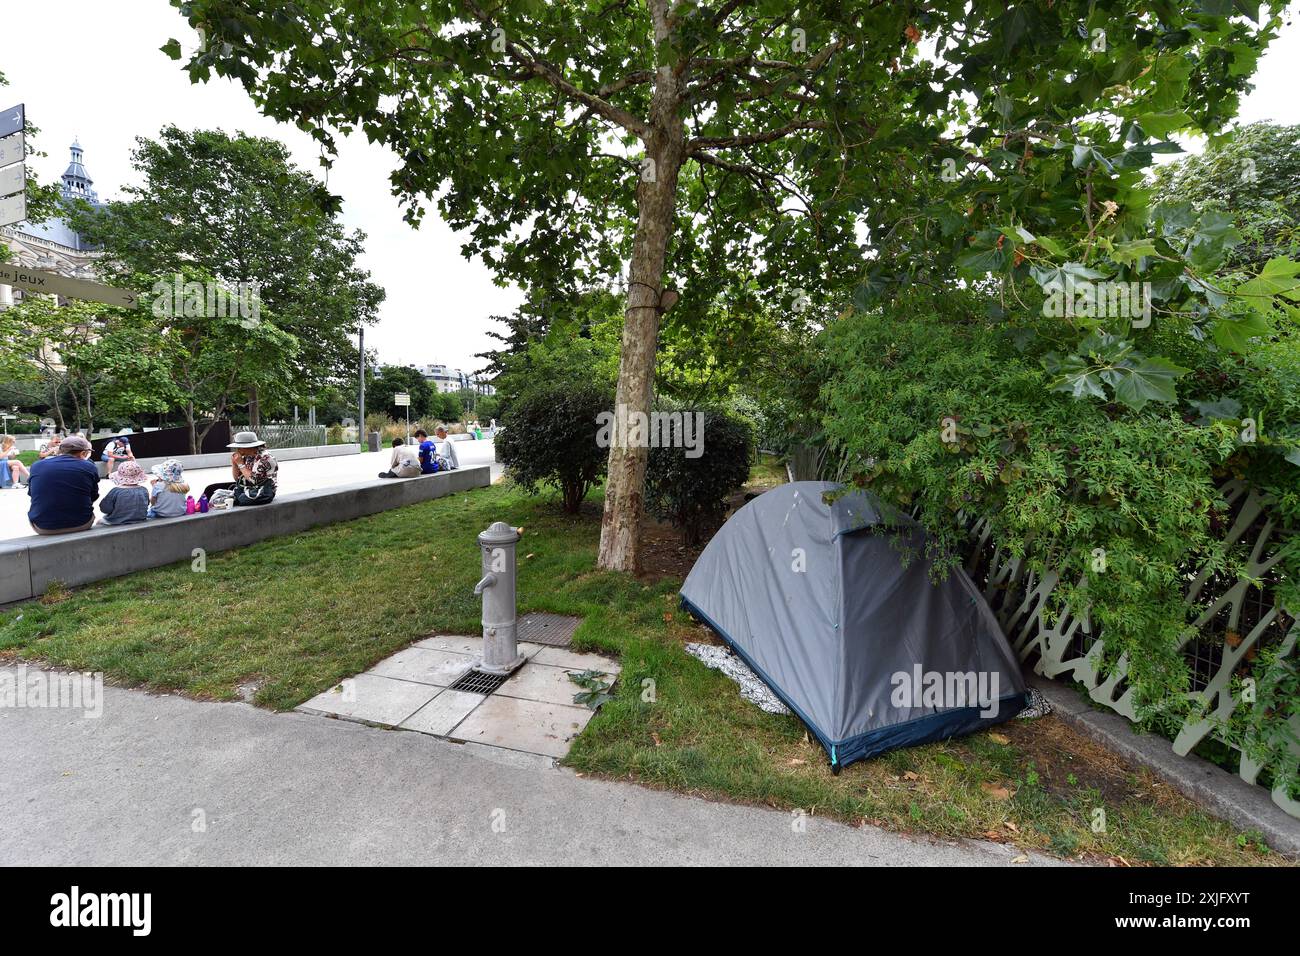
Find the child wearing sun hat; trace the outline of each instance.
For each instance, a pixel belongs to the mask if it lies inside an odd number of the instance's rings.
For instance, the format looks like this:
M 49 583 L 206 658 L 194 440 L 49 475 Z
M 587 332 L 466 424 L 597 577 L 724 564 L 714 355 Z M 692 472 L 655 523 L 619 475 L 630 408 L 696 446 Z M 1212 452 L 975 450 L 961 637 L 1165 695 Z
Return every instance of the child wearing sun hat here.
M 184 477 L 182 464 L 175 459 L 169 459 L 153 466 L 150 481 L 151 494 L 148 518 L 164 518 L 182 516 L 186 514 L 186 501 L 190 488 Z
M 102 523 L 109 525 L 119 525 L 146 521 L 149 505 L 149 493 L 146 487 L 147 475 L 139 464 L 132 460 L 127 460 L 120 463 L 111 477 L 114 486 L 102 500 L 99 506 L 102 513 Z

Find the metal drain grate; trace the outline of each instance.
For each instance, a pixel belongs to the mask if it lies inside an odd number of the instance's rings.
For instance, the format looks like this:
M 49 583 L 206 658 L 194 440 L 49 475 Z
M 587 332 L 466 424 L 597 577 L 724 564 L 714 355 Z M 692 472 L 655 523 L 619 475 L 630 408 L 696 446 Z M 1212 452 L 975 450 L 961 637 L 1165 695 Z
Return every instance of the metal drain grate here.
M 534 613 L 524 616 L 517 624 L 517 641 L 552 646 L 568 646 L 578 626 L 581 622 L 579 618 L 543 613 Z
M 448 689 L 484 695 L 489 695 L 503 685 L 510 675 L 489 674 L 475 670 L 471 670 L 456 680 Z

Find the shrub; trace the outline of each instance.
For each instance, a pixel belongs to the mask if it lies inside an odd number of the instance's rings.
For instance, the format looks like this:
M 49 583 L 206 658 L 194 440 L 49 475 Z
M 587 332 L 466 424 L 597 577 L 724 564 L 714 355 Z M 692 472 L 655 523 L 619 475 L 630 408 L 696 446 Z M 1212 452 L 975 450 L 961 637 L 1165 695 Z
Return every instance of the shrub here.
M 597 415 L 613 406 L 613 394 L 601 384 L 551 379 L 534 383 L 529 391 L 510 404 L 508 416 L 503 422 L 503 431 L 496 437 L 496 450 L 514 480 L 532 494 L 539 484 L 549 484 L 561 490 L 563 510 L 577 514 L 589 488 L 604 474 L 609 450 L 597 444 Z
M 658 518 L 668 520 L 682 532 L 684 544 L 699 544 L 705 530 L 720 524 L 726 512 L 728 498 L 747 481 L 753 447 L 752 428 L 748 422 L 738 416 L 716 409 L 704 409 L 697 412 L 683 411 L 683 415 L 698 414 L 701 429 L 698 433 L 702 452 L 698 457 L 689 457 L 682 441 L 682 422 L 677 422 L 672 430 L 675 438 L 670 447 L 650 448 L 646 482 L 646 506 L 649 513 Z
M 1060 573 L 1056 601 L 1089 611 L 1091 622 L 1103 635 L 1104 667 L 1124 656 L 1139 715 L 1168 733 L 1196 715 L 1191 676 L 1181 650 L 1191 621 L 1183 597 L 1191 568 L 1210 568 L 1233 579 L 1244 564 L 1241 549 L 1222 546 L 1228 509 L 1218 490 L 1226 478 L 1241 478 L 1274 498 L 1271 513 L 1285 527 L 1300 524 L 1300 470 L 1293 447 L 1300 436 L 1300 342 L 1288 335 L 1256 342 L 1244 356 L 1204 348 L 1176 316 L 1164 316 L 1151 331 L 1162 351 L 1188 370 L 1186 397 L 1176 404 L 1152 402 L 1140 410 L 1050 390 L 1045 358 L 1070 332 L 1064 322 L 1027 311 L 995 321 L 977 293 L 896 301 L 879 313 L 855 315 L 830 325 L 821 344 L 833 370 L 824 387 L 824 429 L 851 479 L 894 503 L 918 510 L 940 563 L 957 564 L 966 549 L 969 519 L 987 520 L 994 541 L 1039 574 Z M 1251 754 L 1295 773 L 1287 722 L 1300 714 L 1300 699 L 1293 697 L 1276 708 L 1239 706 L 1221 732 Z M 1265 689 L 1296 687 L 1295 660 L 1263 649 L 1242 671 Z M 1300 557 L 1295 546 L 1283 546 L 1272 587 L 1293 613 L 1299 605 Z M 1242 441 L 1243 415 L 1266 424 L 1254 441 Z M 1099 548 L 1105 557 L 1104 574 L 1091 566 Z

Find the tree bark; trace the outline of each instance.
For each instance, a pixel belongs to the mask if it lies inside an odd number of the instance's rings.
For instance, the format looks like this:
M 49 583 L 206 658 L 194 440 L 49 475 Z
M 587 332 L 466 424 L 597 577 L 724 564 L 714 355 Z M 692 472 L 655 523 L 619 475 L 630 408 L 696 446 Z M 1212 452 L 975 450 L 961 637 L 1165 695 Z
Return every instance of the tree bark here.
M 637 189 L 638 221 L 630 265 L 627 301 L 614 413 L 618 424 L 610 449 L 598 563 L 600 569 L 640 572 L 640 533 L 644 510 L 644 486 L 649 447 L 619 445 L 627 436 L 627 418 L 636 413 L 649 413 L 652 398 L 663 278 L 667 247 L 674 227 L 678 175 L 685 156 L 685 130 L 678 113 L 682 77 L 669 65 L 658 67 L 650 111 L 651 127 L 645 153 L 654 166 L 642 169 Z M 666 43 L 672 30 L 665 0 L 650 3 L 657 46 Z
M 187 402 L 185 408 L 186 420 L 189 432 L 190 453 L 193 455 L 198 455 L 198 440 L 197 436 L 193 402 Z
M 249 398 L 248 411 L 249 415 L 250 429 L 255 431 L 260 428 L 260 414 L 259 393 L 258 388 L 254 386 L 249 389 Z

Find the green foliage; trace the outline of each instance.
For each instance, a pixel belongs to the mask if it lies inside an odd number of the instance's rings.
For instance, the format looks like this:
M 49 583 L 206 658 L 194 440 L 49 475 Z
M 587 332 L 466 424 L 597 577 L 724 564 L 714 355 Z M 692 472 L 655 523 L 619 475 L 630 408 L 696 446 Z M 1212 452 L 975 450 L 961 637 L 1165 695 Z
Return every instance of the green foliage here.
M 380 368 L 379 373 L 367 387 L 368 407 L 379 410 L 392 420 L 405 421 L 408 415 L 408 408 L 394 405 L 394 394 L 405 393 L 410 397 L 409 416 L 413 421 L 430 414 L 436 414 L 432 404 L 437 392 L 414 367 L 406 366 L 386 366 Z
M 700 409 L 663 409 L 660 413 L 694 416 L 694 424 L 688 424 L 684 418 L 672 421 L 669 433 L 671 440 L 650 449 L 646 481 L 646 506 L 649 513 L 660 519 L 668 520 L 682 532 L 684 543 L 691 545 L 699 544 L 706 530 L 719 525 L 726 514 L 729 497 L 747 481 L 754 449 L 752 428 L 748 422 L 736 415 L 712 408 Z M 690 436 L 695 440 L 696 448 L 687 447 Z
M 1048 358 L 1072 333 L 1067 325 L 1032 310 L 1002 319 L 990 318 L 986 296 L 973 292 L 944 296 L 912 295 L 877 314 L 853 316 L 830 327 L 822 343 L 832 374 L 824 389 L 826 433 L 856 482 L 903 506 L 918 506 L 940 566 L 956 565 L 966 551 L 969 520 L 986 519 L 999 546 L 1028 560 L 1036 573 L 1060 573 L 1059 602 L 1087 610 L 1093 626 L 1105 634 L 1105 667 L 1124 656 L 1140 713 L 1167 729 L 1193 714 L 1187 667 L 1179 649 L 1189 623 L 1183 597 L 1189 567 L 1235 572 L 1244 556 L 1221 546 L 1227 509 L 1217 490 L 1226 478 L 1241 477 L 1277 499 L 1273 514 L 1288 528 L 1300 521 L 1300 471 L 1291 461 L 1300 427 L 1300 343 L 1292 333 L 1257 345 L 1244 355 L 1206 349 L 1184 329 L 1158 328 L 1151 340 L 1187 368 L 1186 402 L 1152 401 L 1139 409 L 1047 391 L 1057 374 Z M 1225 734 L 1254 752 L 1293 767 L 1284 720 L 1300 712 L 1300 699 L 1272 691 L 1273 708 L 1240 706 Z M 1300 607 L 1300 552 L 1283 546 L 1277 594 L 1292 608 Z M 1274 689 L 1295 686 L 1295 658 L 1255 661 L 1255 680 Z M 1252 441 L 1246 417 L 1266 425 Z
M 321 183 L 291 163 L 286 146 L 273 140 L 219 131 L 187 131 L 167 125 L 154 140 L 139 136 L 132 160 L 142 182 L 125 188 L 128 200 L 110 203 L 103 215 L 85 211 L 73 219 L 78 230 L 108 253 L 101 263 L 111 278 L 145 290 L 178 274 L 200 275 L 230 290 L 256 281 L 263 319 L 297 340 L 293 361 L 272 378 L 258 380 L 237 376 L 232 390 L 259 389 L 262 402 L 300 402 L 334 377 L 352 373 L 356 350 L 350 338 L 361 323 L 372 321 L 384 294 L 356 264 L 366 237 L 344 230 Z
M 576 378 L 546 378 L 531 384 L 527 391 L 514 398 L 495 442 L 496 449 L 511 477 L 529 492 L 536 492 L 538 484 L 551 484 L 561 491 L 563 509 L 569 513 L 577 513 L 587 492 L 604 473 L 609 448 L 597 444 L 597 417 L 613 405 L 613 391 L 595 380 Z
M 1228 255 L 1227 267 L 1256 273 L 1270 260 L 1280 256 L 1300 257 L 1300 126 L 1281 126 L 1268 123 L 1254 123 L 1234 130 L 1209 142 L 1203 152 L 1157 168 L 1153 198 L 1158 202 L 1189 201 L 1197 211 L 1217 209 L 1229 217 L 1243 241 Z

